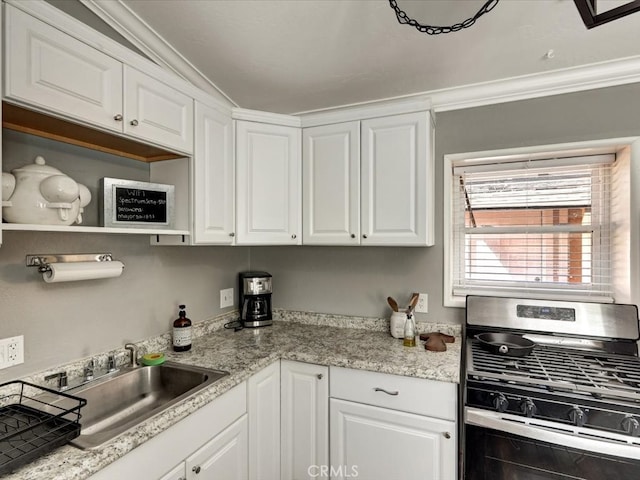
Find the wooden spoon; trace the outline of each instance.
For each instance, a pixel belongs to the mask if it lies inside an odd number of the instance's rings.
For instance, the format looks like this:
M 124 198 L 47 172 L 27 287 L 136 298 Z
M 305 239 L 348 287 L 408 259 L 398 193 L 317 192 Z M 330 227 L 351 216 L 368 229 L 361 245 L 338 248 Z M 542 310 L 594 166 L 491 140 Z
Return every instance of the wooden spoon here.
M 387 301 L 393 311 L 397 312 L 399 311 L 397 302 L 391 297 L 387 297 Z
M 420 298 L 420 294 L 418 293 L 415 293 L 411 294 L 411 300 L 409 300 L 409 306 L 411 309 L 413 311 L 418 303 L 418 299 Z

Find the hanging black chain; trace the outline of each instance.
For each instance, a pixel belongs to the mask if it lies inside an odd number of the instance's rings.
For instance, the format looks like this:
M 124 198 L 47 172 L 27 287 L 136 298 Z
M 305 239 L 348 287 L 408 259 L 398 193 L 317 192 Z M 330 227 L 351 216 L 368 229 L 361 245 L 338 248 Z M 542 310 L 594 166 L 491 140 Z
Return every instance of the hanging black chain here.
M 475 24 L 475 23 L 481 16 L 490 11 L 498 4 L 500 0 L 487 0 L 484 4 L 474 16 L 467 19 L 462 22 L 449 26 L 442 26 L 424 25 L 411 18 L 402 10 L 398 6 L 396 0 L 389 0 L 390 5 L 394 10 L 399 23 L 415 27 L 418 31 L 431 35 L 435 35 L 454 32 L 467 28 Z

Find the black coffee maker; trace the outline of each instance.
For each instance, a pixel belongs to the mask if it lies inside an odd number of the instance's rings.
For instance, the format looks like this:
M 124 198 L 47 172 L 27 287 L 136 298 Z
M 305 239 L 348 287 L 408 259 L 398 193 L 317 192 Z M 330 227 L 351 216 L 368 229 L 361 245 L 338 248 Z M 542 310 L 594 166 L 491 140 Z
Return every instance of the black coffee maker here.
M 239 297 L 240 319 L 241 324 L 245 327 L 258 327 L 272 325 L 272 309 L 271 305 L 272 285 L 272 275 L 266 272 L 256 271 L 251 272 L 241 272 L 239 275 Z

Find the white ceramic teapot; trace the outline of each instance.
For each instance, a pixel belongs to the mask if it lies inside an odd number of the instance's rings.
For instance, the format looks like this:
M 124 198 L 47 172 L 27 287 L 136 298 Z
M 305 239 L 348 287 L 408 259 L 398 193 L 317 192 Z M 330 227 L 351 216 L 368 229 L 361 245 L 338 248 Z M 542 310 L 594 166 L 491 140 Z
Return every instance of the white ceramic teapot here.
M 2 198 L 3 202 L 2 215 L 6 222 L 13 223 L 51 225 L 70 225 L 76 222 L 81 224 L 84 207 L 88 205 L 91 200 L 91 194 L 87 187 L 76 182 L 56 168 L 45 165 L 45 159 L 41 156 L 37 156 L 34 163 L 12 170 L 11 174 L 2 172 Z

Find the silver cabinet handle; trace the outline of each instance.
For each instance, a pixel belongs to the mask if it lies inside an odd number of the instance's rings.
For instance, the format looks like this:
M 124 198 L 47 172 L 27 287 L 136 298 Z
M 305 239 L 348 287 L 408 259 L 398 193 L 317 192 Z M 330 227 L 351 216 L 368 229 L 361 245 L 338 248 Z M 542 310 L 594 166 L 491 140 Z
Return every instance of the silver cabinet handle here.
M 193 466 L 192 471 L 195 472 L 197 474 L 199 474 L 201 470 L 201 468 L 199 465 L 194 467 Z
M 122 114 L 117 114 L 113 117 L 115 121 L 122 121 L 123 119 L 123 118 Z
M 138 126 L 139 123 L 137 119 L 134 119 L 130 121 L 130 125 L 134 126 Z
M 399 395 L 399 391 L 389 391 L 382 388 L 376 387 L 375 386 L 374 391 L 378 392 L 382 392 L 389 395 L 394 396 L 395 396 Z
M 444 438 L 449 439 L 451 438 L 451 434 L 448 432 L 443 432 L 443 434 Z
M 320 381 L 323 377 L 323 374 L 317 374 L 317 377 Z

